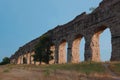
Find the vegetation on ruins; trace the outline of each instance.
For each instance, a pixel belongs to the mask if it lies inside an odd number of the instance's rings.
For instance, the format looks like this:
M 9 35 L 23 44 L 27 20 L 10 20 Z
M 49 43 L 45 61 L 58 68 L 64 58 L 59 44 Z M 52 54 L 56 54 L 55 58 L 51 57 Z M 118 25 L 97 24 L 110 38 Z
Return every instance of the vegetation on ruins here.
M 41 65 L 42 61 L 43 62 L 47 64 L 49 64 L 49 61 L 53 59 L 52 52 L 50 49 L 51 45 L 52 47 L 52 42 L 51 37 L 47 35 L 44 35 L 40 37 L 39 42 L 35 47 L 34 50 L 35 48 L 35 54 L 33 55 L 34 59 L 34 61 L 39 61 Z
M 96 8 L 97 7 L 93 7 L 89 8 L 89 11 L 93 12 Z
M 4 57 L 1 63 L 0 64 L 1 65 L 9 64 L 10 63 L 10 59 L 8 57 Z

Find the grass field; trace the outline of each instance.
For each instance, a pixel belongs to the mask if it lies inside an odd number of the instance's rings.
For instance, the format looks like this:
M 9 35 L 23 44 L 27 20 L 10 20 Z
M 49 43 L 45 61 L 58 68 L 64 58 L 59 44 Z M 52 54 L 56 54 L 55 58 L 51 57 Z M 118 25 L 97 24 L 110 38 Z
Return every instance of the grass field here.
M 119 76 L 120 72 L 120 65 L 119 61 L 118 63 L 103 63 L 87 62 L 82 62 L 84 63 L 74 64 L 61 64 L 45 65 L 37 65 L 39 66 L 33 65 L 13 65 L 9 64 L 11 65 L 0 66 L 0 80 L 115 80 L 112 75 L 108 73 L 107 69 L 105 68 L 103 64 L 109 64 L 109 69 Z M 118 77 L 117 79 L 119 80 Z
M 102 67 L 102 63 L 97 63 L 89 62 L 91 63 L 84 62 L 86 63 L 74 64 L 59 64 L 53 65 L 49 65 L 45 66 L 47 65 L 39 66 L 44 69 L 48 69 L 57 70 L 57 69 L 62 70 L 75 71 L 82 73 L 105 73 L 105 69 L 103 65 Z

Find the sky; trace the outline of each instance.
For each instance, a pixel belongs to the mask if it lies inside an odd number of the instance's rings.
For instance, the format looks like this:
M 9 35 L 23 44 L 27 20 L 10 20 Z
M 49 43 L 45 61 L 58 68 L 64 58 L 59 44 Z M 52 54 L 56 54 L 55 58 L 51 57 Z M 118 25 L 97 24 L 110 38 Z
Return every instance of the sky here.
M 93 7 L 97 7 L 102 0 L 0 0 L 0 37 L 0 61 L 1 61 L 3 57 L 10 57 L 14 52 L 18 50 L 18 48 L 22 46 L 28 42 L 38 37 L 49 30 L 57 26 L 57 25 L 61 25 L 66 23 L 70 21 L 76 17 L 78 15 L 85 11 L 85 12 L 90 13 L 89 8 Z M 84 41 L 82 42 L 83 46 L 82 46 L 84 49 Z M 108 31 L 105 33 L 107 34 L 110 32 Z M 107 49 L 110 46 L 106 46 Z M 105 38 L 107 37 L 103 37 L 103 39 Z M 110 51 L 109 49 L 108 53 Z

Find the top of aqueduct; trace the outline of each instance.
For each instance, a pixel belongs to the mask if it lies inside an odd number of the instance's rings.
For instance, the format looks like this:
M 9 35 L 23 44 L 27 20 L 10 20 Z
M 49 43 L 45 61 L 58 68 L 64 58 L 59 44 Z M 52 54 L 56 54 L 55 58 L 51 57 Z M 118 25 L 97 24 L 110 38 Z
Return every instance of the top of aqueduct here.
M 46 34 L 52 35 L 52 39 L 55 45 L 61 44 L 59 43 L 63 40 L 64 40 L 68 41 L 74 39 L 75 37 L 75 35 L 80 34 L 80 35 L 85 37 L 86 39 L 89 36 L 91 36 L 96 32 L 101 29 L 101 30 L 108 26 L 112 28 L 111 26 L 115 24 L 119 24 L 120 21 L 118 17 L 120 13 L 119 14 L 120 10 L 120 0 L 104 0 L 98 5 L 100 6 L 96 8 L 92 13 L 88 14 L 87 14 L 84 12 L 76 17 L 71 21 L 66 24 L 62 25 L 59 25 L 53 29 L 52 29 L 45 33 Z M 39 38 L 37 38 L 35 39 L 30 42 L 29 42 L 23 46 L 18 49 L 18 51 L 16 51 L 14 55 L 11 56 L 11 59 L 17 59 L 18 57 L 18 56 L 31 52 L 33 52 L 34 48 L 35 45 L 39 42 Z M 120 36 L 120 35 L 114 35 L 114 31 L 111 32 L 113 32 L 112 37 L 116 38 L 116 37 Z M 101 27 L 101 26 L 105 26 L 106 27 Z

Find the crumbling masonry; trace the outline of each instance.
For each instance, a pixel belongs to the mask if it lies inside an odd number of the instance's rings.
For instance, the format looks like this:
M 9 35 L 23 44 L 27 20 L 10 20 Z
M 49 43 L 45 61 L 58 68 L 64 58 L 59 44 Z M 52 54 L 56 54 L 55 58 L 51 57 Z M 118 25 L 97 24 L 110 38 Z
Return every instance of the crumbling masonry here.
M 99 38 L 100 34 L 106 29 L 109 28 L 111 33 L 111 42 L 112 46 L 111 59 L 109 60 L 114 61 L 120 61 L 120 0 L 103 0 L 99 5 L 92 13 L 88 14 L 85 13 L 85 12 L 75 18 L 75 19 L 68 23 L 63 25 L 58 26 L 44 34 L 48 34 L 52 36 L 52 40 L 54 44 L 55 45 L 51 46 L 51 49 L 54 53 L 54 60 L 50 61 L 51 64 L 56 63 L 76 63 L 80 62 L 79 57 L 80 57 L 79 52 L 79 48 L 80 42 L 83 37 L 85 38 L 85 54 L 84 52 L 85 61 L 94 61 L 99 62 L 100 60 L 100 55 Z M 35 54 L 34 51 L 34 46 L 39 42 L 39 38 L 38 38 L 34 40 L 19 48 L 19 49 L 15 54 L 11 56 L 11 63 L 20 64 L 26 63 L 27 64 L 34 64 L 33 58 L 31 55 Z M 67 54 L 67 61 L 66 58 L 66 50 L 65 46 L 67 42 L 68 43 Z M 37 61 L 36 64 L 39 64 Z

